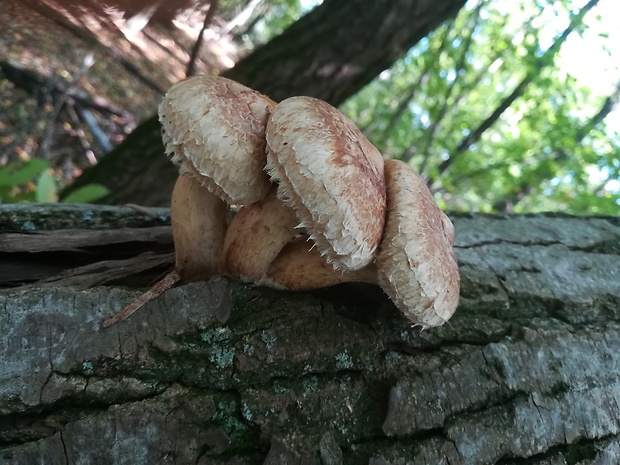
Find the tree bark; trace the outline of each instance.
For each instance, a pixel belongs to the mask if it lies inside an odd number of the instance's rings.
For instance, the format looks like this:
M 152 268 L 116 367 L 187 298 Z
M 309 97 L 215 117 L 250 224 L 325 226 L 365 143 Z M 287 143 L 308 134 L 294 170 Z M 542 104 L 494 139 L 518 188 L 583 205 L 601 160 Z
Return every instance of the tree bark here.
M 314 96 L 337 106 L 364 86 L 442 22 L 455 14 L 465 4 L 465 0 L 438 0 L 431 2 L 420 0 L 405 0 L 397 2 L 370 0 L 327 0 L 295 23 L 283 33 L 255 51 L 223 75 L 262 92 L 277 101 L 296 95 Z M 69 191 L 89 183 L 103 183 L 112 193 L 102 202 L 117 204 L 131 202 L 146 205 L 168 205 L 177 171 L 164 156 L 156 118 L 152 118 L 144 123 L 117 148 L 109 154 L 95 167 L 85 172 Z
M 348 285 L 301 295 L 251 287 L 225 278 L 175 288 L 147 305 L 128 320 L 106 330 L 100 323 L 138 295 L 139 291 L 117 286 L 86 288 L 40 284 L 0 290 L 0 464 L 97 464 L 428 464 L 611 464 L 620 462 L 620 222 L 619 218 L 580 218 L 557 215 L 507 216 L 453 215 L 457 234 L 456 247 L 462 279 L 461 303 L 454 317 L 443 327 L 422 331 L 411 327 L 376 287 Z M 36 215 L 3 206 L 0 222 L 6 232 L 40 234 L 42 228 L 62 231 L 64 222 L 56 219 L 71 214 L 70 227 L 91 231 L 105 230 L 109 238 L 116 227 L 161 228 L 156 217 L 108 207 L 75 207 L 49 206 Z M 12 251 L 0 240 L 1 258 L 20 248 L 12 239 Z M 76 251 L 85 247 L 80 235 Z

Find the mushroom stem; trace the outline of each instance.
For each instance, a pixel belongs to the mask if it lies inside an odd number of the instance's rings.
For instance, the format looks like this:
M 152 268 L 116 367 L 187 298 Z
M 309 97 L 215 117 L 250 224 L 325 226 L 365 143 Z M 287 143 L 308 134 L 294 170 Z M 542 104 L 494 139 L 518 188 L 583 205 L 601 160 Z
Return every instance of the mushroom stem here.
M 270 265 L 286 244 L 295 238 L 298 233 L 295 229 L 298 221 L 292 209 L 284 205 L 276 196 L 276 190 L 274 187 L 263 200 L 241 208 L 233 218 L 227 230 L 223 247 L 223 262 L 226 272 L 249 282 L 255 282 L 265 275 Z
M 227 204 L 218 197 L 207 190 L 195 179 L 187 175 L 181 175 L 177 180 L 172 194 L 170 215 L 175 246 L 176 264 L 176 270 L 184 283 L 206 280 L 222 272 L 222 253 L 226 228 Z
M 143 306 L 180 282 L 186 283 L 209 279 L 222 271 L 222 251 L 226 226 L 227 204 L 201 186 L 199 182 L 187 175 L 182 175 L 177 180 L 172 195 L 170 216 L 175 247 L 176 264 L 174 270 L 168 273 L 145 292 L 116 314 L 103 322 L 103 327 L 108 327 L 126 319 Z
M 257 284 L 284 290 L 305 291 L 327 287 L 346 282 L 363 282 L 377 285 L 377 273 L 376 266 L 372 263 L 358 270 L 348 271 L 335 270 L 321 255 L 317 247 L 305 236 L 299 238 L 285 246 L 261 279 L 257 281 Z

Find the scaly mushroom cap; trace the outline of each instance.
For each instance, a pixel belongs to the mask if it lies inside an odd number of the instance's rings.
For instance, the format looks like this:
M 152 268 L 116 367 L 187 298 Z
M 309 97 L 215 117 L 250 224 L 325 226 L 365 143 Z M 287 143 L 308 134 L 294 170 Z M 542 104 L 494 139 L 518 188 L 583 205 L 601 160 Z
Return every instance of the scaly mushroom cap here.
M 442 325 L 452 316 L 458 304 L 459 298 L 459 274 L 457 260 L 453 249 L 454 237 L 454 228 L 447 216 L 438 208 L 423 178 L 416 173 L 404 162 L 396 160 L 386 160 L 385 165 L 388 210 L 384 237 L 377 255 L 378 281 L 380 285 L 399 309 L 414 323 L 425 327 Z
M 248 204 L 258 201 L 269 192 L 271 185 L 263 170 L 265 163 L 265 127 L 271 110 L 276 103 L 258 92 L 223 77 L 195 76 L 173 85 L 163 99 L 159 108 L 159 119 L 162 125 L 162 138 L 167 153 L 175 164 L 179 165 L 181 174 L 188 174 L 196 179 L 210 191 L 230 204 Z
M 267 124 L 267 170 L 272 180 L 278 182 L 278 197 L 286 204 L 294 209 L 300 221 L 299 228 L 304 228 L 317 245 L 321 253 L 335 269 L 352 270 L 360 269 L 372 261 L 382 235 L 386 210 L 383 159 L 380 153 L 345 115 L 327 103 L 310 97 L 293 97 L 283 101 L 276 106 Z

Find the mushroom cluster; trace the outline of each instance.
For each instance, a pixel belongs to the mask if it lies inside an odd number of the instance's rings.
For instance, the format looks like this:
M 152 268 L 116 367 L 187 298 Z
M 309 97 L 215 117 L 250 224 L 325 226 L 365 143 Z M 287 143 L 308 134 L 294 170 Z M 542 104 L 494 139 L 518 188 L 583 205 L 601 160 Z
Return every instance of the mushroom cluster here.
M 457 261 L 453 250 L 454 228 L 447 216 L 438 208 L 423 179 L 406 164 L 396 160 L 386 160 L 347 117 L 326 102 L 310 97 L 291 97 L 277 104 L 262 94 L 223 77 L 196 76 L 175 84 L 164 97 L 158 111 L 166 153 L 179 168 L 180 174 L 172 194 L 171 217 L 176 259 L 175 270 L 120 313 L 105 322 L 105 327 L 127 317 L 144 303 L 179 282 L 193 282 L 224 274 L 249 282 L 287 290 L 310 290 L 345 282 L 366 282 L 379 285 L 412 323 L 425 327 L 441 325 L 449 319 L 457 307 L 459 296 L 459 278 Z M 229 223 L 228 209 L 234 205 L 240 208 Z

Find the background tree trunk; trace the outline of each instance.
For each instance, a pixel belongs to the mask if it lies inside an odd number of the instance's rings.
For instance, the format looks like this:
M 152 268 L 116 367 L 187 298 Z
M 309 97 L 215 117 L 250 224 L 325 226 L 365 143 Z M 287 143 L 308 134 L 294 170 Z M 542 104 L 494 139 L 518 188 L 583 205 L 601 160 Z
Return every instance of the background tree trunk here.
M 309 95 L 325 100 L 336 106 L 358 91 L 443 21 L 453 16 L 465 4 L 465 0 L 437 0 L 433 2 L 414 0 L 395 2 L 364 0 L 327 0 L 291 26 L 285 32 L 251 54 L 223 75 L 262 92 L 278 101 L 294 95 Z M 168 205 L 177 171 L 163 155 L 158 123 L 154 117 L 143 124 L 118 147 L 104 158 L 97 166 L 85 172 L 69 190 L 91 183 L 102 183 L 111 190 L 111 194 L 101 202 L 117 204 L 129 202 L 145 205 Z
M 0 464 L 97 464 L 445 464 L 611 464 L 620 462 L 620 220 L 616 218 L 578 218 L 555 215 L 496 217 L 468 215 L 453 217 L 457 233 L 456 248 L 462 276 L 461 304 L 454 318 L 443 327 L 423 331 L 411 327 L 376 287 L 343 286 L 308 294 L 283 293 L 244 285 L 222 278 L 172 289 L 126 321 L 104 330 L 101 323 L 139 293 L 115 286 L 91 288 L 35 285 L 2 290 L 0 301 Z M 69 214 L 71 227 L 90 231 L 115 228 L 161 227 L 162 211 L 151 217 L 125 209 L 51 206 L 31 209 L 6 206 L 1 210 L 0 258 L 19 252 L 15 234 L 44 235 L 40 228 L 65 229 L 61 218 Z M 73 254 L 88 247 L 77 239 Z M 31 259 L 45 258 L 44 252 L 33 252 Z

